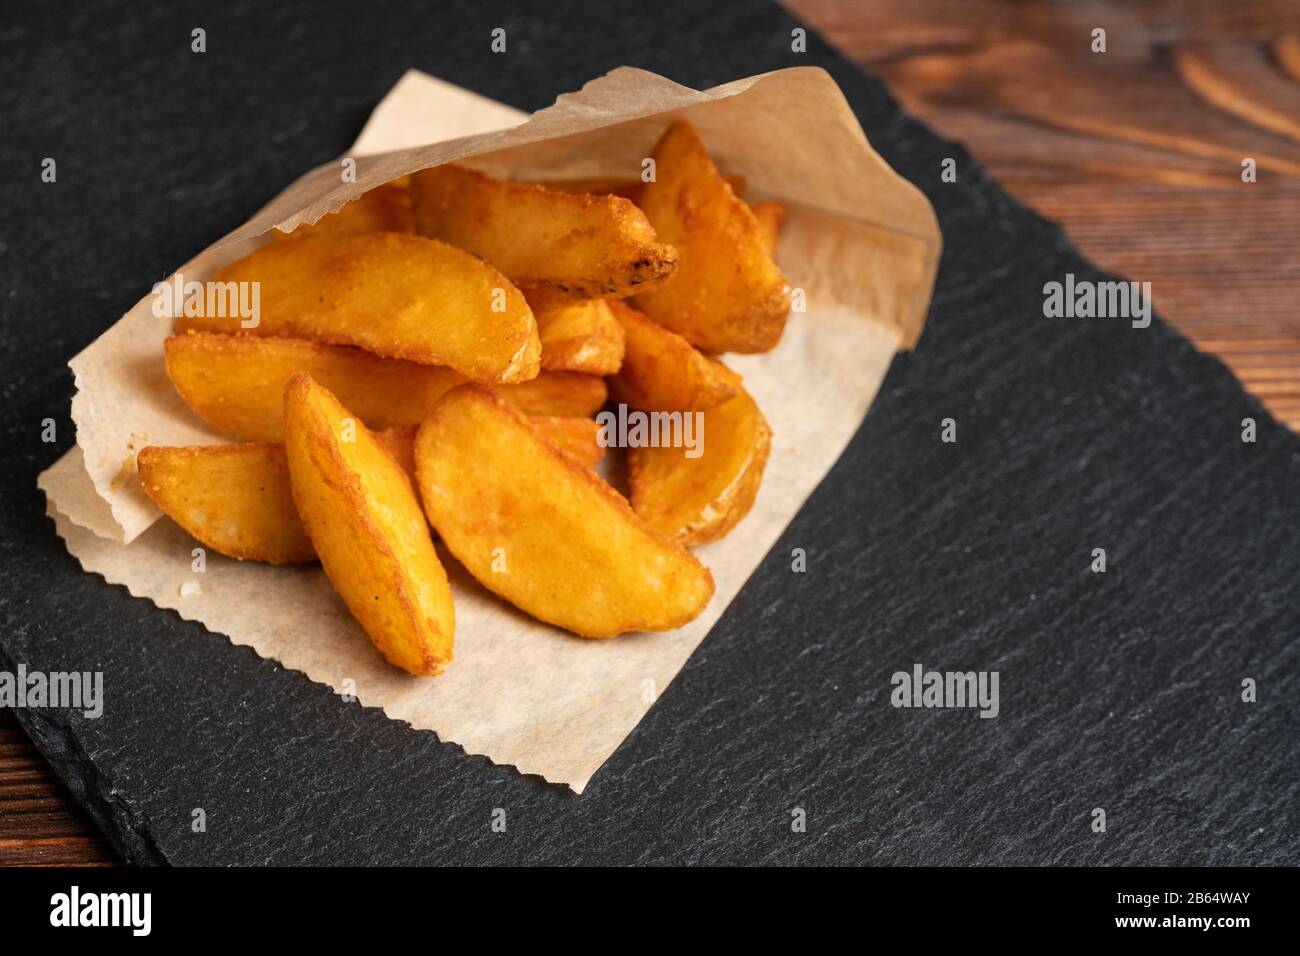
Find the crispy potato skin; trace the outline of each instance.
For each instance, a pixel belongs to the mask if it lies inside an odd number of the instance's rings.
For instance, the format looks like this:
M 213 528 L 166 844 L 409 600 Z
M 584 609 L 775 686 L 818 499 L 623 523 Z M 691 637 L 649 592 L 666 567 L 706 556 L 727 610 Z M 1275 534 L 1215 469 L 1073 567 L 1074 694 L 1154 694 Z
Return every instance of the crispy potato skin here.
M 326 390 L 302 372 L 291 379 L 284 396 L 285 444 L 293 501 L 331 582 L 384 657 L 415 676 L 440 674 L 453 657 L 454 609 L 448 578 L 438 558 L 410 479 L 381 443 Z M 348 421 L 352 422 L 354 441 L 346 440 Z
M 604 458 L 606 450 L 599 442 L 600 425 L 591 418 L 543 416 L 529 416 L 528 421 L 540 435 L 556 447 L 569 454 L 586 466 L 592 468 Z
M 298 372 L 307 372 L 372 429 L 416 425 L 439 396 L 467 379 L 451 368 L 380 357 L 359 349 L 326 345 L 302 339 L 192 333 L 168 337 L 164 344 L 167 373 L 183 399 L 202 419 L 230 436 L 257 441 L 279 441 L 283 435 L 282 395 L 290 379 Z
M 414 233 L 414 225 L 411 211 L 409 187 L 388 183 L 370 190 L 340 208 L 338 212 L 325 215 L 311 225 L 302 225 L 288 233 L 273 230 L 271 234 L 277 240 L 295 239 L 329 235 L 357 235 L 376 232 Z
M 138 454 L 138 472 L 144 490 L 160 509 L 204 545 L 229 557 L 280 564 L 310 563 L 316 559 L 315 551 L 292 504 L 287 460 L 282 444 L 249 443 L 223 446 L 146 447 Z
M 741 377 L 720 363 L 700 353 L 682 337 L 666 329 L 620 300 L 608 305 L 625 333 L 624 359 L 618 374 L 611 381 L 614 399 L 642 411 L 691 411 L 711 409 L 735 396 L 740 390 Z
M 624 332 L 605 300 L 591 299 L 573 303 L 549 301 L 533 305 L 542 347 L 541 365 L 544 370 L 574 371 L 603 376 L 617 372 L 622 364 L 624 349 Z
M 599 444 L 600 425 L 592 419 L 548 416 L 529 416 L 528 421 L 540 435 L 556 447 L 571 455 L 589 467 L 593 467 L 605 456 L 605 448 Z M 414 481 L 416 474 L 414 450 L 417 427 L 400 427 L 374 432 L 375 438 Z
M 640 204 L 662 240 L 670 243 L 679 251 L 679 266 L 671 278 L 659 288 L 637 293 L 637 305 L 653 320 L 680 334 L 697 347 L 710 352 L 764 352 L 774 347 L 782 334 L 790 306 L 787 280 L 772 260 L 763 231 L 751 209 L 736 194 L 715 167 L 690 124 L 680 120 L 669 127 L 653 150 L 658 179 L 645 185 Z
M 496 269 L 464 251 L 423 236 L 385 232 L 359 235 L 321 236 L 265 245 L 219 272 L 214 283 L 259 282 L 260 312 L 257 327 L 242 330 L 239 318 L 178 317 L 175 328 L 311 339 L 328 344 L 357 346 L 386 357 L 450 366 L 472 379 L 498 384 L 532 379 L 540 369 L 540 344 L 532 312 L 520 291 Z M 505 309 L 493 312 L 494 302 Z
M 192 332 L 167 338 L 164 348 L 167 373 L 183 400 L 203 420 L 230 437 L 251 441 L 279 441 L 283 435 L 282 399 L 285 387 L 296 372 L 307 372 L 372 429 L 416 426 L 439 397 L 469 379 L 451 368 L 383 358 L 360 349 L 296 339 Z M 545 373 L 523 384 L 495 386 L 501 395 L 529 414 L 552 416 L 588 416 L 605 403 L 607 389 L 603 380 L 583 373 Z
M 659 531 L 689 546 L 719 539 L 732 529 L 752 508 L 769 455 L 771 440 L 771 428 L 753 400 L 743 388 L 735 398 L 704 413 L 703 454 L 695 459 L 686 458 L 681 448 L 653 447 L 628 449 L 628 473 L 633 508 L 646 522 Z
M 277 442 L 249 442 L 235 444 L 179 447 L 149 446 L 138 455 L 138 472 L 146 493 L 164 512 L 204 545 L 229 557 L 278 564 L 310 563 L 318 558 L 293 501 L 284 444 Z M 606 450 L 598 443 L 599 426 L 592 418 L 530 417 L 529 422 L 545 439 L 591 468 L 603 458 Z M 372 433 L 377 443 L 387 451 L 414 484 L 416 426 L 389 428 Z
M 589 417 L 605 404 L 608 394 L 608 387 L 604 378 L 579 372 L 547 371 L 530 381 L 508 386 L 498 386 L 493 390 L 511 405 L 528 415 L 570 417 Z
M 784 220 L 786 210 L 784 205 L 777 201 L 767 200 L 753 203 L 750 207 L 758 223 L 765 247 L 770 256 L 774 256 L 778 243 L 780 230 Z
M 467 384 L 445 395 L 422 424 L 416 440 L 417 474 L 426 513 L 450 550 L 483 585 L 535 617 L 587 637 L 608 637 L 632 630 L 661 631 L 680 627 L 700 614 L 714 592 L 713 576 L 691 554 L 639 520 L 621 496 L 576 460 L 542 439 L 521 415 L 486 389 Z
M 535 184 L 504 181 L 464 167 L 445 165 L 412 174 L 412 205 L 417 231 L 481 256 L 522 287 L 539 286 L 586 298 L 626 294 L 663 282 L 677 266 L 677 251 L 659 241 L 646 216 L 630 201 L 614 195 L 597 196 L 549 190 Z

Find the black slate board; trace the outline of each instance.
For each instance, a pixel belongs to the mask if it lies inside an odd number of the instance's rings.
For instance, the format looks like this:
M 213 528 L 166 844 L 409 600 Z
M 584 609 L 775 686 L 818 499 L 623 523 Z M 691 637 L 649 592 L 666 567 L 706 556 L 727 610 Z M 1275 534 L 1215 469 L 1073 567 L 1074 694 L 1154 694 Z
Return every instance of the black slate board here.
M 126 857 L 138 863 L 465 862 L 1300 863 L 1300 445 L 1224 369 L 1158 320 L 1142 331 L 1120 321 L 1043 319 L 1041 286 L 1068 273 L 1098 279 L 1054 226 L 1016 205 L 959 147 L 935 137 L 813 35 L 803 56 L 790 51 L 791 17 L 773 5 L 549 3 L 528 14 L 478 2 L 400 5 L 284 3 L 210 10 L 99 3 L 79 14 L 45 3 L 0 32 L 4 354 L 3 620 L 0 668 L 103 670 L 108 702 L 99 721 L 56 710 L 19 713 L 30 734 Z M 644 67 L 698 88 L 790 64 L 830 69 L 883 157 L 931 196 L 947 243 L 929 324 L 918 352 L 898 357 L 859 435 L 682 673 L 581 797 L 416 733 L 81 571 L 55 535 L 34 480 L 71 442 L 67 361 L 169 270 L 237 224 L 299 173 L 339 154 L 383 94 L 410 65 L 528 111 L 622 63 Z M 1001 672 L 1001 715 L 890 707 L 890 674 L 914 665 Z M 510 53 L 488 53 L 489 31 L 506 27 Z M 58 183 L 39 182 L 42 157 L 58 158 Z M 808 573 L 790 573 L 791 548 L 808 549 Z M 61 422 L 57 445 L 39 440 L 45 416 Z M 958 160 L 958 184 L 939 182 L 942 158 Z M 206 28 L 208 53 L 190 53 L 190 29 Z M 1258 681 L 1259 703 L 1239 701 L 1242 677 Z M 1089 573 L 1092 548 L 1108 551 L 1108 573 Z M 938 441 L 944 417 L 958 420 L 957 444 Z M 1238 438 L 1245 416 L 1260 423 L 1256 444 Z M 1093 807 L 1107 809 L 1107 833 L 1090 831 Z M 207 811 L 208 832 L 190 832 L 194 807 Z M 492 808 L 507 809 L 507 832 L 491 831 Z M 807 833 L 791 832 L 794 807 L 807 810 Z

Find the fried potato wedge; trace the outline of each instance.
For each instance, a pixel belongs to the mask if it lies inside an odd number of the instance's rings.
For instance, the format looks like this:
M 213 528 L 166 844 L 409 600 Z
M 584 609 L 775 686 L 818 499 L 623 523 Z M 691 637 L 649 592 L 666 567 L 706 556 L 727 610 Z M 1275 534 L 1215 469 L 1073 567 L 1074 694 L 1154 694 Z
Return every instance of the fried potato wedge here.
M 542 348 L 541 365 L 544 370 L 576 371 L 596 375 L 608 375 L 617 372 L 622 363 L 624 351 L 624 332 L 605 300 L 592 299 L 573 303 L 548 301 L 533 306 Z
M 202 419 L 226 435 L 249 441 L 279 441 L 283 434 L 282 394 L 290 379 L 298 372 L 308 372 L 372 429 L 416 426 L 440 396 L 469 379 L 451 368 L 383 358 L 356 348 L 326 345 L 303 339 L 224 335 L 192 332 L 165 340 L 166 371 L 183 400 Z M 517 385 L 496 386 L 501 395 L 531 415 L 583 417 L 591 414 L 605 403 L 607 389 L 602 378 L 576 373 L 544 373 L 539 377 Z
M 494 391 L 510 404 L 527 415 L 571 417 L 588 417 L 600 409 L 607 400 L 608 388 L 604 378 L 579 372 L 557 371 L 545 371 L 530 381 L 508 386 L 495 386 Z
M 283 394 L 290 379 L 299 372 L 308 372 L 320 385 L 336 394 L 346 407 L 372 429 L 417 425 L 439 396 L 467 379 L 451 368 L 380 357 L 359 349 L 327 345 L 301 339 L 192 333 L 168 337 L 164 344 L 167 373 L 183 399 L 198 416 L 225 434 L 248 440 L 275 441 L 283 438 Z
M 449 581 L 434 549 L 428 527 L 409 477 L 369 430 L 308 374 L 300 373 L 291 379 L 284 396 L 285 444 L 293 501 L 330 581 L 386 659 L 415 676 L 441 673 L 452 659 L 454 609 Z
M 230 557 L 280 564 L 308 563 L 316 559 L 315 551 L 292 503 L 285 447 L 277 443 L 248 443 L 233 445 L 143 448 L 138 455 L 138 473 L 145 492 L 163 512 L 208 548 Z
M 587 177 L 541 181 L 537 184 L 549 189 L 572 193 L 584 193 L 594 195 L 615 195 L 631 200 L 634 204 L 638 204 L 645 184 L 639 179 L 612 177 Z M 745 176 L 729 174 L 724 177 L 731 186 L 736 196 L 743 199 L 747 190 L 747 180 Z
M 239 290 L 229 283 L 257 283 L 259 305 L 256 327 L 241 329 L 241 317 L 179 316 L 176 331 L 249 332 L 261 336 L 301 337 L 329 344 L 357 346 L 383 356 L 452 367 L 476 381 L 510 383 L 533 378 L 540 368 L 540 344 L 533 315 L 521 292 L 496 269 L 462 250 L 422 236 L 385 232 L 360 235 L 324 236 L 266 245 L 222 270 L 213 281 L 221 288 Z
M 588 467 L 594 467 L 605 457 L 606 448 L 599 443 L 600 426 L 595 420 L 588 418 L 541 416 L 529 416 L 528 421 L 544 438 Z
M 544 287 L 584 298 L 626 294 L 661 283 L 672 273 L 678 260 L 675 249 L 659 241 L 646 216 L 630 201 L 613 195 L 597 196 L 549 190 L 535 184 L 504 181 L 467 168 L 449 165 L 418 171 L 412 177 L 412 205 L 417 232 L 452 244 L 484 258 L 521 287 Z
M 742 388 L 739 395 L 704 413 L 703 452 L 698 458 L 687 458 L 680 447 L 641 447 L 628 450 L 628 474 L 633 508 L 652 528 L 689 546 L 718 539 L 732 529 L 752 508 L 769 455 L 771 440 L 771 428 L 753 400 Z
M 416 442 L 417 476 L 426 513 L 449 549 L 483 585 L 535 617 L 587 637 L 608 637 L 632 630 L 661 631 L 678 627 L 698 616 L 715 589 L 710 572 L 684 548 L 646 526 L 613 488 L 541 437 L 520 414 L 484 388 L 466 384 L 443 397 L 422 424 Z
M 611 301 L 609 307 L 625 333 L 625 351 L 622 366 L 611 382 L 615 400 L 644 411 L 692 411 L 712 408 L 730 399 L 740 391 L 741 377 L 721 363 L 702 354 L 681 336 L 670 331 L 621 301 Z
M 592 419 L 551 416 L 529 416 L 528 421 L 543 437 L 557 447 L 572 455 L 588 467 L 593 467 L 605 456 L 605 449 L 599 442 L 600 425 Z M 417 427 L 400 427 L 373 432 L 376 439 L 415 481 L 415 466 L 414 447 Z
M 316 561 L 316 551 L 297 512 L 291 492 L 287 460 L 282 442 L 248 442 L 205 446 L 148 446 L 138 454 L 138 472 L 146 494 L 173 520 L 207 547 L 229 557 L 278 564 L 306 563 Z M 528 422 L 546 439 L 591 468 L 603 458 L 606 450 L 598 441 L 600 427 L 592 418 L 530 417 Z M 383 429 L 371 433 L 414 483 L 416 426 Z
M 778 244 L 780 230 L 784 220 L 786 210 L 782 203 L 771 200 L 766 200 L 753 203 L 750 207 L 759 225 L 766 249 L 769 255 L 774 255 Z
M 660 237 L 677 249 L 681 260 L 672 277 L 659 288 L 637 293 L 636 303 L 649 317 L 686 338 L 696 347 L 712 352 L 764 352 L 775 346 L 781 336 L 790 306 L 788 285 L 767 248 L 768 240 L 752 210 L 735 193 L 717 170 L 690 124 L 679 120 L 668 129 L 653 150 L 658 178 L 644 189 L 639 203 Z
M 343 206 L 335 213 L 325 215 L 311 225 L 302 225 L 290 232 L 272 231 L 271 235 L 278 240 L 295 239 L 328 235 L 337 236 L 384 232 L 414 233 L 414 227 L 411 209 L 409 188 L 389 182 L 370 190 Z

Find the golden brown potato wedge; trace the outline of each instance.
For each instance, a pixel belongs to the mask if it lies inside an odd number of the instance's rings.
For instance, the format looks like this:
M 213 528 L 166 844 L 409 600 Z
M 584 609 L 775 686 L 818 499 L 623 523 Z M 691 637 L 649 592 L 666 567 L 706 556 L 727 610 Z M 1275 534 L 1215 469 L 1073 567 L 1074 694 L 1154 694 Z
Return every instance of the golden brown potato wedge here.
M 594 195 L 617 195 L 638 204 L 645 184 L 639 179 L 612 177 L 587 177 L 542 181 L 537 184 L 549 189 L 572 193 L 582 193 Z M 731 186 L 736 196 L 743 199 L 747 190 L 747 178 L 742 175 L 729 174 L 724 177 Z
M 784 205 L 777 201 L 767 200 L 753 203 L 750 208 L 753 212 L 758 223 L 764 242 L 765 247 L 769 255 L 774 255 L 778 244 L 780 230 L 784 220 L 786 210 Z
M 781 336 L 790 306 L 788 284 L 767 250 L 767 241 L 755 215 L 718 172 L 691 125 L 681 120 L 670 126 L 654 149 L 657 179 L 644 187 L 640 205 L 663 241 L 672 243 L 681 256 L 677 270 L 663 286 L 637 294 L 637 305 L 653 320 L 682 335 L 696 347 L 712 352 L 762 352 L 773 348 Z
M 417 475 L 426 513 L 449 549 L 483 585 L 535 617 L 588 637 L 607 637 L 628 631 L 673 629 L 697 617 L 714 592 L 712 576 L 691 554 L 639 520 L 620 495 L 586 468 L 542 439 L 521 415 L 486 389 L 466 384 L 443 397 L 422 424 L 416 440 Z
M 282 564 L 313 562 L 317 555 L 292 503 L 286 456 L 282 444 L 248 443 L 234 445 L 142 448 L 138 456 L 138 471 L 144 490 L 160 509 L 205 546 L 230 557 Z
M 559 448 L 570 454 L 589 467 L 593 467 L 604 457 L 605 449 L 599 442 L 600 427 L 594 419 L 550 416 L 529 416 L 528 421 L 543 437 Z M 400 427 L 374 432 L 375 438 L 392 456 L 414 481 L 415 473 L 414 445 L 417 431 L 417 427 Z
M 703 453 L 695 459 L 687 458 L 680 447 L 645 447 L 628 449 L 628 474 L 633 508 L 651 527 L 687 545 L 700 544 L 722 537 L 750 511 L 759 487 L 770 451 L 771 429 L 752 398 L 742 389 L 740 394 L 721 405 L 704 412 Z
M 234 444 L 183 447 L 149 446 L 138 455 L 138 470 L 145 492 L 169 517 L 209 548 L 230 557 L 280 564 L 315 562 L 316 552 L 293 503 L 286 456 L 281 442 L 249 442 Z M 528 422 L 545 438 L 589 467 L 594 467 L 606 454 L 598 439 L 600 427 L 592 418 L 530 417 Z M 415 426 L 383 429 L 372 433 L 378 444 L 385 449 L 415 483 Z
M 522 287 L 538 287 L 560 291 L 581 298 L 623 295 L 658 284 L 671 274 L 677 263 L 676 251 L 658 240 L 646 216 L 630 201 L 613 195 L 597 196 L 549 190 L 537 185 L 499 180 L 477 171 L 451 165 L 419 171 L 412 176 L 412 204 L 417 231 L 481 256 Z
M 300 373 L 292 378 L 284 396 L 285 444 L 293 501 L 331 583 L 381 652 L 391 663 L 415 675 L 441 674 L 452 658 L 454 609 L 448 578 L 439 560 L 410 479 L 368 429 L 308 374 Z
M 680 336 L 666 329 L 621 301 L 611 301 L 610 309 L 625 332 L 625 350 L 623 364 L 611 383 L 615 400 L 644 411 L 689 411 L 710 409 L 735 396 L 740 389 L 741 377 L 721 363 L 702 354 Z
M 608 388 L 604 378 L 579 372 L 545 371 L 534 379 L 514 385 L 494 387 L 494 391 L 510 404 L 527 415 L 571 417 L 587 417 L 599 410 L 606 403 Z
M 326 345 L 302 339 L 223 335 L 193 332 L 169 337 L 165 342 L 166 370 L 184 401 L 204 420 L 225 434 L 248 440 L 275 441 L 283 436 L 282 400 L 287 383 L 297 372 L 308 372 L 321 385 L 331 391 L 371 429 L 416 425 L 439 396 L 467 379 L 451 368 L 380 357 L 359 349 Z
M 605 300 L 591 299 L 573 303 L 548 301 L 544 304 L 533 304 L 542 348 L 541 365 L 544 370 L 574 371 L 597 375 L 607 375 L 617 372 L 622 362 L 624 349 L 624 333 Z
M 305 338 L 329 344 L 358 346 L 385 357 L 449 366 L 478 381 L 508 383 L 531 379 L 540 369 L 540 347 L 533 315 L 521 292 L 496 269 L 464 251 L 430 238 L 388 232 L 346 236 L 323 236 L 266 245 L 222 270 L 213 281 L 222 288 L 240 289 L 228 283 L 257 283 L 259 304 L 256 326 L 242 329 L 240 317 L 179 316 L 176 331 L 248 332 L 255 335 Z
M 542 416 L 529 416 L 528 421 L 542 436 L 558 448 L 568 453 L 588 467 L 593 467 L 603 459 L 606 449 L 599 441 L 600 427 L 597 422 L 589 418 Z
M 306 238 L 324 235 L 356 235 L 383 231 L 413 233 L 414 228 L 411 210 L 409 188 L 389 182 L 370 190 L 340 208 L 338 212 L 325 215 L 311 225 L 302 225 L 288 233 L 273 230 L 271 235 L 278 240 Z
M 282 398 L 287 383 L 297 372 L 308 372 L 372 429 L 418 425 L 434 402 L 450 389 L 467 381 L 466 377 L 447 367 L 383 358 L 360 349 L 327 345 L 302 339 L 226 335 L 192 332 L 165 340 L 166 371 L 181 396 L 198 416 L 226 435 L 249 441 L 278 441 L 283 435 Z M 496 386 L 502 396 L 529 414 L 553 416 L 587 416 L 603 405 L 607 395 L 604 380 L 591 375 L 549 372 L 522 384 Z

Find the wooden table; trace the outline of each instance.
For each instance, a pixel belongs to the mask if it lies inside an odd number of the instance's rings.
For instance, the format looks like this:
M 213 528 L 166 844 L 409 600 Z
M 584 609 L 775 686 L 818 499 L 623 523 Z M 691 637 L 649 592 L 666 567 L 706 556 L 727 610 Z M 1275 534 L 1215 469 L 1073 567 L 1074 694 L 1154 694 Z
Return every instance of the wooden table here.
M 948 138 L 962 141 L 1018 199 L 1063 224 L 1085 254 L 1106 270 L 1151 283 L 1156 308 L 1205 350 L 1218 354 L 1279 419 L 1300 431 L 1300 58 L 1300 6 L 1293 0 L 1212 3 L 1117 0 L 1072 3 L 983 0 L 791 0 L 789 7 L 867 71 L 882 77 L 909 108 Z M 28 740 L 10 711 L 0 711 L 0 864 L 109 864 L 118 858 Z M 1243 183 L 1240 164 L 1247 156 L 1257 163 L 1256 183 Z M 1106 29 L 1106 53 L 1092 53 L 1092 30 Z

